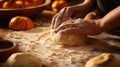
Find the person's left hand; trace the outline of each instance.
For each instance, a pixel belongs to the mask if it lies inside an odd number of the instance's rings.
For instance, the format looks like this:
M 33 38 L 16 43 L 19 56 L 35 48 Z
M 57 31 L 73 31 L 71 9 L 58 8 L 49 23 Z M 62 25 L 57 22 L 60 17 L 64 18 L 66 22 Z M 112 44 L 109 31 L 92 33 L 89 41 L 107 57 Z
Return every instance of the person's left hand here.
M 76 34 L 79 35 L 77 34 L 82 35 L 93 35 L 98 34 L 102 32 L 102 29 L 100 23 L 100 19 L 92 20 L 93 19 L 89 20 L 91 19 L 87 20 L 84 20 L 79 18 L 75 20 L 67 21 L 63 23 L 57 28 L 55 30 L 56 33 L 60 31 L 61 33 L 66 34 Z

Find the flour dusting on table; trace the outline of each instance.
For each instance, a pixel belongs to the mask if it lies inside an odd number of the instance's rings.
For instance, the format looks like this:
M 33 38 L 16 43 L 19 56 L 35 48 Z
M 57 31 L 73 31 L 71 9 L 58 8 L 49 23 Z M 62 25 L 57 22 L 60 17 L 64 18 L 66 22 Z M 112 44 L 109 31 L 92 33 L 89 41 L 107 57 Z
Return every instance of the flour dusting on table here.
M 36 28 L 31 30 L 25 31 L 13 31 L 8 34 L 3 38 L 9 40 L 10 40 L 14 42 L 17 42 L 20 47 L 19 47 L 21 51 L 28 52 L 40 58 L 42 58 L 42 59 L 47 61 L 47 62 L 52 64 L 52 67 L 84 67 L 84 64 L 91 58 L 95 56 L 100 54 L 99 52 L 91 51 L 94 49 L 92 48 L 82 46 L 72 47 L 65 47 L 61 45 L 56 44 L 52 42 L 49 36 L 49 27 L 38 27 Z

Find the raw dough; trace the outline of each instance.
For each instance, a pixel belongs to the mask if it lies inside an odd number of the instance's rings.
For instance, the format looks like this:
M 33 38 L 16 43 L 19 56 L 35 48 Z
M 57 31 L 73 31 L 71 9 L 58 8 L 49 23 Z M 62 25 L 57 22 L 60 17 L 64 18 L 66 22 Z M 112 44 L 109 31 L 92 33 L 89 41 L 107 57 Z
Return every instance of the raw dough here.
M 51 36 L 50 34 L 52 41 L 53 39 L 53 42 L 61 45 L 70 46 L 75 46 L 84 44 L 87 38 L 86 36 L 75 35 L 69 34 L 63 34 L 60 32 L 56 33 L 52 32 L 54 31 L 52 28 L 51 32 Z
M 114 57 L 115 56 L 109 53 L 104 53 L 91 59 L 86 63 L 85 67 L 120 67 L 120 60 L 119 60 Z
M 8 59 L 3 65 L 3 67 L 42 67 L 42 63 L 40 59 L 41 58 L 38 58 L 30 54 L 22 53 L 15 53 L 11 55 Z
M 71 34 L 62 34 L 61 31 L 60 31 L 56 33 L 55 34 L 54 29 L 51 29 L 50 34 L 52 35 L 50 35 L 52 40 L 54 41 L 52 42 L 62 45 L 71 46 L 75 46 L 85 44 L 85 42 L 87 38 L 87 36 L 83 36 Z M 84 19 L 79 18 L 75 20 L 74 21 L 71 17 L 70 19 L 63 23 L 69 24 L 70 23 L 75 23 L 73 22 L 78 23 L 77 21 L 81 21 L 81 23 L 79 23 L 79 26 L 82 26 L 82 24 L 81 24 L 83 20 Z

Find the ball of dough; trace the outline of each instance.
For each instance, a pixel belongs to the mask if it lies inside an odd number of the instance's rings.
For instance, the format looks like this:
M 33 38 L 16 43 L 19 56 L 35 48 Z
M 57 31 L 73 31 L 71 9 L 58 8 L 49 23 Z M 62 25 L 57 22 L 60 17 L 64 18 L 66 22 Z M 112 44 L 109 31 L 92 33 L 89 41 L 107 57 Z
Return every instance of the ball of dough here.
M 86 63 L 85 67 L 120 67 L 120 60 L 118 60 L 114 57 L 115 56 L 109 53 L 104 53 L 91 59 Z
M 54 30 L 52 29 L 50 34 L 52 35 L 50 35 L 53 42 L 61 45 L 70 46 L 75 46 L 84 44 L 87 38 L 86 36 L 83 36 L 71 34 L 63 34 L 60 32 L 54 33 Z
M 42 63 L 40 59 L 41 58 L 38 58 L 30 54 L 22 53 L 15 53 L 11 55 L 8 59 L 3 65 L 3 67 L 42 67 Z

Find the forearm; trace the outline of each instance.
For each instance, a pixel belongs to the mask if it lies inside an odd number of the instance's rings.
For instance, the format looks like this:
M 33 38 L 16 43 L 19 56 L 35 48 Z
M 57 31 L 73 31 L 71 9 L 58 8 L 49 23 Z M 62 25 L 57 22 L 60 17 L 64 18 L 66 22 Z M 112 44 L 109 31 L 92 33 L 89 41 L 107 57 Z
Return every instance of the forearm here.
M 89 8 L 91 8 L 95 7 L 96 3 L 96 0 L 85 0 L 83 1 L 85 2 L 81 3 Z
M 103 31 L 105 31 L 119 27 L 120 27 L 120 6 L 118 6 L 118 7 L 111 11 L 101 19 L 101 26 Z
M 84 0 L 83 4 L 87 4 L 90 5 L 94 4 L 95 0 Z

